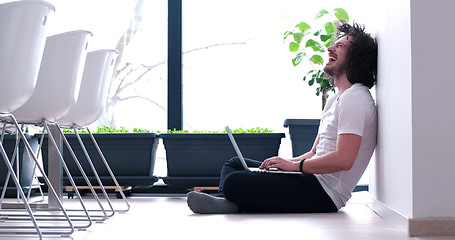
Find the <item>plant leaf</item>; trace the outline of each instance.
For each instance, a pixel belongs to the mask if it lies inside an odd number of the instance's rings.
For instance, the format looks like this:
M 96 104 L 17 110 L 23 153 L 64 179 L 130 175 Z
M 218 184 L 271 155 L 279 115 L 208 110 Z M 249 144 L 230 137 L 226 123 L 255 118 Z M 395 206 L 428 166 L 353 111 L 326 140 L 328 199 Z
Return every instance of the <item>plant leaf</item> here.
M 315 64 L 322 65 L 324 62 L 323 58 L 319 55 L 313 55 L 310 59 L 310 61 L 314 63 Z
M 332 37 L 332 35 L 320 35 L 320 37 L 321 41 L 326 42 L 326 41 L 331 39 Z
M 343 19 L 347 22 L 349 22 L 349 17 L 346 11 L 342 8 L 335 8 L 334 10 L 334 14 L 337 18 L 338 19 Z
M 303 22 L 302 22 L 298 24 L 297 23 L 296 28 L 297 28 L 301 31 L 304 32 L 309 30 L 310 29 L 311 29 L 310 25 L 308 25 L 307 23 Z
M 304 33 L 302 32 L 298 32 L 300 33 L 295 33 L 293 34 L 294 40 L 298 43 L 300 43 L 303 37 L 304 37 Z
M 334 34 L 336 29 L 335 23 L 333 22 L 326 22 L 324 25 L 325 30 L 328 36 L 329 35 Z
M 294 66 L 296 66 L 301 62 L 304 57 L 304 53 L 300 52 L 300 54 L 299 52 L 293 60 L 292 58 L 292 62 Z
M 299 44 L 295 42 L 291 42 L 289 45 L 289 51 L 294 52 L 299 51 L 297 50 L 301 47 L 300 46 Z
M 311 86 L 313 85 L 315 80 L 314 79 L 313 77 L 312 79 L 308 81 L 308 85 Z
M 312 47 L 312 48 L 318 44 L 318 42 L 312 39 L 311 39 L 307 40 L 307 41 L 305 45 L 306 49 L 308 47 Z
M 315 19 L 319 19 L 320 18 L 326 14 L 330 13 L 326 10 L 324 9 L 323 9 L 321 10 L 316 14 Z
M 325 52 L 325 50 L 323 46 L 318 42 L 314 40 L 310 39 L 306 42 L 305 48 L 306 47 L 310 47 L 315 51 L 321 52 Z
M 327 41 L 325 45 L 326 48 L 328 48 L 332 45 L 333 41 L 334 40 L 329 40 L 331 41 Z
M 322 89 L 325 89 L 331 86 L 330 81 L 326 79 L 323 79 L 320 83 Z
M 287 39 L 287 38 L 289 35 L 293 35 L 294 33 L 290 31 L 286 31 L 284 34 L 283 38 L 284 40 Z

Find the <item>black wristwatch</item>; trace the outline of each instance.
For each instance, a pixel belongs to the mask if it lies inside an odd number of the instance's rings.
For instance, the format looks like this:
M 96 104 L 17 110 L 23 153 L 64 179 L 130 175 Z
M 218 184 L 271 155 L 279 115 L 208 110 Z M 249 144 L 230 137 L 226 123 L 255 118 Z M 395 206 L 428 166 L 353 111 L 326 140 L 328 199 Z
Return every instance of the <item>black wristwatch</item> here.
M 303 173 L 304 173 L 302 169 L 303 165 L 303 163 L 304 163 L 306 159 L 302 159 L 300 162 L 299 167 L 299 171 Z

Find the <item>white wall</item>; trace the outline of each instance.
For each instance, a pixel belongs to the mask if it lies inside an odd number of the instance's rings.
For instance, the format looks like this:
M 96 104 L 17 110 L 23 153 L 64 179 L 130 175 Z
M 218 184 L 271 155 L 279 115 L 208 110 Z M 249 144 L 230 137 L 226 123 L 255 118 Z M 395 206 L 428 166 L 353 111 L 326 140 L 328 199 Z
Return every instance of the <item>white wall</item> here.
M 390 208 L 410 219 L 434 217 L 455 217 L 455 173 L 454 145 L 455 127 L 454 123 L 455 115 L 451 90 L 455 87 L 452 58 L 455 54 L 455 49 L 451 47 L 455 40 L 451 18 L 451 12 L 455 7 L 455 0 L 438 0 L 436 5 L 435 1 L 421 0 L 386 0 L 384 4 L 384 21 L 377 34 L 379 45 L 379 68 L 377 94 L 379 117 L 379 131 L 377 153 L 370 182 L 372 196 Z
M 384 21 L 376 34 L 379 46 L 377 96 L 379 124 L 378 129 L 378 145 L 376 151 L 376 158 L 372 168 L 370 184 L 372 196 L 406 216 L 412 216 L 412 137 L 411 73 L 411 61 L 410 16 L 409 8 L 410 0 L 388 0 L 384 2 L 383 17 Z
M 412 80 L 412 92 L 413 106 L 412 110 L 413 128 L 413 184 L 414 188 L 413 195 L 414 206 L 413 213 L 413 218 L 434 217 L 455 217 L 455 165 L 455 157 L 454 153 L 455 147 L 455 109 L 452 91 L 455 87 L 454 74 L 455 34 L 453 30 L 453 9 L 455 9 L 455 0 L 439 0 L 435 2 L 426 0 L 411 0 Z

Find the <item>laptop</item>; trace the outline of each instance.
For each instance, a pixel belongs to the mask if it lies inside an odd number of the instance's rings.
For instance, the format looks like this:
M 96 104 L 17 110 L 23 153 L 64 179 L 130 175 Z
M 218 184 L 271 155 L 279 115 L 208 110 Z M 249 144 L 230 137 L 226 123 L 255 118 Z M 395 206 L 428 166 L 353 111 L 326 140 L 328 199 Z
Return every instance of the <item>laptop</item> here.
M 244 158 L 238 146 L 230 129 L 227 125 L 225 129 L 234 148 L 243 166 L 246 171 L 255 172 L 267 173 L 284 174 L 301 174 L 301 172 L 295 171 L 286 171 L 280 170 L 276 168 L 272 168 L 268 170 L 250 167 L 248 167 Z

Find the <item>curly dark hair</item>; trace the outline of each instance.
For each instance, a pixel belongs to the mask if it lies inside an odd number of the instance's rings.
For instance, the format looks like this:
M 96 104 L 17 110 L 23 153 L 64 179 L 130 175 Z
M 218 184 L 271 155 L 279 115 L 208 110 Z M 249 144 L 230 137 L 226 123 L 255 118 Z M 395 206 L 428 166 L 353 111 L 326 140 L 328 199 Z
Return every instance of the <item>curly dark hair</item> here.
M 346 36 L 352 42 L 348 50 L 347 75 L 348 81 L 353 84 L 356 83 L 361 83 L 369 88 L 373 87 L 376 83 L 377 69 L 377 61 L 378 49 L 376 40 L 369 34 L 365 32 L 365 26 L 355 23 L 351 25 L 345 22 L 341 22 L 341 25 L 338 26 L 338 31 L 337 33 L 338 39 Z

